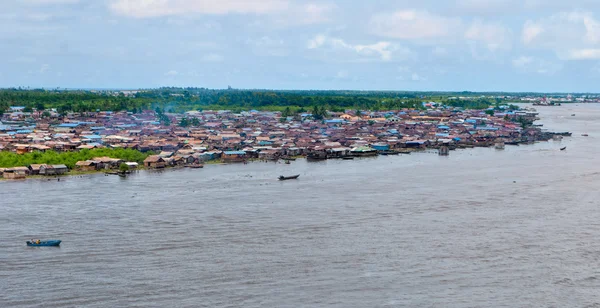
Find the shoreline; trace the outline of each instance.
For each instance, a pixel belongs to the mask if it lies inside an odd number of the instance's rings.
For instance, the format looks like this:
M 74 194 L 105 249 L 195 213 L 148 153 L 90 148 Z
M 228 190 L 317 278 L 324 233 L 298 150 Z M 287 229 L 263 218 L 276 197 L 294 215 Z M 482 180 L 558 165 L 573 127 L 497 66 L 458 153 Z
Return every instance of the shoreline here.
M 248 163 L 280 163 L 280 161 L 297 160 L 305 160 L 314 162 L 330 160 L 343 160 L 347 157 L 351 157 L 351 159 L 370 158 L 376 158 L 380 156 L 396 156 L 409 155 L 413 153 L 436 154 L 442 156 L 446 156 L 449 154 L 441 154 L 440 149 L 448 146 L 442 145 L 437 145 L 424 148 L 414 148 L 394 149 L 399 151 L 389 150 L 395 154 L 383 153 L 378 153 L 374 155 L 363 156 L 357 155 L 342 157 L 330 157 L 322 159 L 311 160 L 307 155 L 299 155 L 287 158 L 271 159 L 250 158 L 245 161 L 231 161 L 229 162 L 219 159 L 202 162 L 203 166 L 212 165 L 226 165 L 235 164 L 244 165 Z M 62 178 L 82 177 L 88 175 L 93 175 L 104 174 L 105 176 L 116 175 L 117 169 L 102 169 L 91 171 L 70 170 L 67 174 L 46 176 L 47 175 L 29 175 L 24 178 L 15 179 L 11 179 L 0 177 L 0 182 L 7 181 L 18 181 L 35 180 L 58 181 Z M 149 168 L 141 166 L 133 170 L 130 170 L 131 173 L 136 173 L 140 171 L 164 171 L 184 169 L 193 169 L 188 166 L 182 165 L 176 165 L 163 168 Z M 460 149 L 470 149 L 479 147 L 490 148 L 494 148 L 494 143 L 483 143 L 479 145 L 463 144 L 456 144 L 449 148 L 450 152 Z M 522 145 L 531 145 L 543 142 L 548 142 L 553 139 L 539 140 L 532 142 L 523 142 Z M 519 146 L 519 144 L 515 144 L 514 146 Z

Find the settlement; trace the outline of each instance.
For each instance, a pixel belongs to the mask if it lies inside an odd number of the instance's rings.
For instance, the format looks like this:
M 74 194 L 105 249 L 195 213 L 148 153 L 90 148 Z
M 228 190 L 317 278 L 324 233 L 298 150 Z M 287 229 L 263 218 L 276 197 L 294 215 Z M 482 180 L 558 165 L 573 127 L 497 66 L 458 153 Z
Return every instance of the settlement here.
M 195 164 L 213 160 L 228 162 L 244 162 L 251 159 L 274 160 L 302 156 L 315 160 L 361 156 L 388 155 L 426 149 L 443 149 L 439 152 L 446 156 L 448 150 L 478 146 L 513 145 L 551 139 L 556 134 L 543 131 L 539 126 L 521 125 L 526 122 L 531 123 L 537 119 L 537 112 L 512 110 L 506 107 L 494 110 L 465 110 L 428 104 L 426 110 L 402 110 L 375 112 L 365 111 L 329 112 L 327 119 L 318 119 L 308 112 L 291 117 L 282 117 L 281 113 L 255 110 L 237 113 L 226 111 L 191 111 L 184 114 L 165 114 L 173 124 L 167 126 L 162 124 L 154 111 L 145 111 L 141 113 L 119 112 L 104 112 L 70 113 L 61 117 L 53 110 L 51 116 L 42 117 L 38 111 L 27 113 L 15 106 L 5 113 L 0 124 L 0 151 L 11 151 L 20 154 L 29 152 L 53 150 L 59 152 L 106 147 L 111 148 L 128 148 L 156 154 L 148 157 L 144 162 L 145 168 L 161 168 L 178 165 Z M 31 165 L 0 170 L 6 178 L 19 178 L 33 174 L 63 174 L 67 171 L 60 165 Z M 88 161 L 77 162 L 76 168 L 84 170 L 96 170 L 102 168 L 118 168 L 121 161 L 104 156 Z

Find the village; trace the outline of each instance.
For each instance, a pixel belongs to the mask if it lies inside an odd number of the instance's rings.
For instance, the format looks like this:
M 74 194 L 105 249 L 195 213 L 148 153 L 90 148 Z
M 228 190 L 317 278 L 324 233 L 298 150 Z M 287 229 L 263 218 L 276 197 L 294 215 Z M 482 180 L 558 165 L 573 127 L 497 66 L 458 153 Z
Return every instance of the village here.
M 62 152 L 101 148 L 124 148 L 152 154 L 145 159 L 140 167 L 137 163 L 109 157 L 99 157 L 77 162 L 73 169 L 81 171 L 117 170 L 123 163 L 132 169 L 142 168 L 155 169 L 179 166 L 200 167 L 207 162 L 244 163 L 254 160 L 291 160 L 301 157 L 311 160 L 340 159 L 368 156 L 406 154 L 416 151 L 434 149 L 441 155 L 448 155 L 450 150 L 473 147 L 495 147 L 500 150 L 506 146 L 543 141 L 569 134 L 544 132 L 539 126 L 531 125 L 538 117 L 534 110 L 517 110 L 503 106 L 481 110 L 466 110 L 423 103 L 427 110 L 414 110 L 410 109 L 378 112 L 351 110 L 344 112 L 327 112 L 327 117 L 321 120 L 309 113 L 286 117 L 279 112 L 253 110 L 239 113 L 228 111 L 190 111 L 183 114 L 164 114 L 170 121 L 166 126 L 155 111 L 144 111 L 140 113 L 103 111 L 60 115 L 54 110 L 39 112 L 25 112 L 23 107 L 12 107 L 3 116 L 0 123 L 0 151 L 8 151 L 20 154 L 49 151 Z M 0 169 L 0 173 L 4 178 L 17 179 L 33 175 L 52 176 L 67 174 L 70 170 L 66 165 L 33 164 Z

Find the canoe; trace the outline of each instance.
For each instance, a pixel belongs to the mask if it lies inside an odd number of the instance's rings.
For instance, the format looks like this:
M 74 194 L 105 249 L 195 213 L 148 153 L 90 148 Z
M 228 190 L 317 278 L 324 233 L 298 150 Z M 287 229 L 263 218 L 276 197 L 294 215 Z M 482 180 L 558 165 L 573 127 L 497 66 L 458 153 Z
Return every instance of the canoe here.
M 562 151 L 566 150 L 566 147 L 564 147 L 559 149 Z
M 295 176 L 291 176 L 285 177 L 286 176 L 281 176 L 278 178 L 280 181 L 287 180 L 297 179 L 300 175 L 293 175 Z
M 26 242 L 27 246 L 39 247 L 48 246 L 59 246 L 61 242 L 61 240 L 48 240 L 46 241 L 40 241 L 39 243 L 28 241 Z

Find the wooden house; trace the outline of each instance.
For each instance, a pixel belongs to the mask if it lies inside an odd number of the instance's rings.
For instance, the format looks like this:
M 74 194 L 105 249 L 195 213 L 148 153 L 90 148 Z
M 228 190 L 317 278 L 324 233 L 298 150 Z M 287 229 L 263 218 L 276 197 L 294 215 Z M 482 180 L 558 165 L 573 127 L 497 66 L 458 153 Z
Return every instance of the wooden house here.
M 99 164 L 98 162 L 90 160 L 86 160 L 88 161 L 79 161 L 76 163 L 76 167 L 78 170 L 85 171 L 94 171 L 98 169 L 100 165 Z
M 39 174 L 42 175 L 50 176 L 55 175 L 62 175 L 67 173 L 69 168 L 65 165 L 42 165 L 40 168 Z
M 3 177 L 7 179 L 24 179 L 28 175 L 29 169 L 26 167 L 12 167 L 14 168 L 10 168 L 4 169 L 3 173 Z
M 227 162 L 241 162 L 246 160 L 246 152 L 244 151 L 224 151 L 221 156 L 222 161 Z
M 164 168 L 166 167 L 166 163 L 164 159 L 161 157 L 157 155 L 150 155 L 152 156 L 148 156 L 143 162 L 145 167 L 150 168 Z
M 41 167 L 45 165 L 46 164 L 31 164 L 29 167 L 29 174 L 32 175 L 39 175 Z

